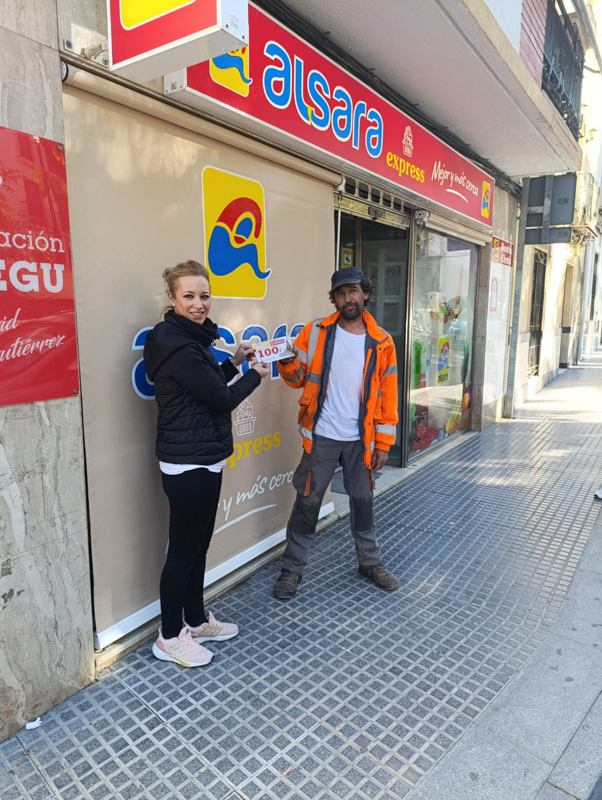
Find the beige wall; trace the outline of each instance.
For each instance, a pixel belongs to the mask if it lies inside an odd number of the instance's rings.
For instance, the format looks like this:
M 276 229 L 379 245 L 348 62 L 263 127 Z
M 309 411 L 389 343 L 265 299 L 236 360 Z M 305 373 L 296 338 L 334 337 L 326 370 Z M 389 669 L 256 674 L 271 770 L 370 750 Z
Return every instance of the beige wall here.
M 214 299 L 211 318 L 230 329 L 239 343 L 244 329 L 251 324 L 263 326 L 271 337 L 276 327 L 285 322 L 289 327 L 329 313 L 327 289 L 334 258 L 334 186 L 127 108 L 67 87 L 64 102 L 75 280 L 94 579 L 94 604 L 97 631 L 104 631 L 157 601 L 159 580 L 167 541 L 167 505 L 154 452 L 156 410 L 154 401 L 142 400 L 133 390 L 130 375 L 141 353 L 131 349 L 135 333 L 157 322 L 165 302 L 160 275 L 165 267 L 191 257 L 204 261 L 202 168 L 210 165 L 261 183 L 264 191 L 267 267 L 272 270 L 264 300 Z M 278 379 L 264 381 L 251 398 L 256 419 L 254 432 L 235 436 L 238 460 L 225 468 L 221 502 L 208 564 L 210 569 L 229 560 L 284 529 L 295 493 L 290 482 L 302 449 L 296 423 L 298 394 Z M 266 451 L 256 440 L 272 436 L 272 447 Z
M 93 641 L 80 401 L 74 398 L 0 408 L 0 741 L 83 686 L 93 678 Z M 44 0 L 23 0 L 0 4 L 0 125 L 60 142 L 64 141 L 59 62 L 57 50 L 57 19 L 55 3 Z
M 570 289 L 572 297 L 568 301 L 569 316 L 574 313 L 576 292 L 579 288 L 579 261 L 572 247 L 562 244 L 537 247 L 525 246 L 524 269 L 521 302 L 519 337 L 517 351 L 516 402 L 519 404 L 527 400 L 557 376 L 567 344 L 563 339 L 563 309 L 565 305 L 565 288 Z M 542 328 L 539 375 L 531 378 L 527 378 L 528 368 L 529 330 L 533 273 L 533 262 L 535 249 L 539 249 L 548 253 Z M 573 268 L 573 280 L 567 285 L 567 265 Z

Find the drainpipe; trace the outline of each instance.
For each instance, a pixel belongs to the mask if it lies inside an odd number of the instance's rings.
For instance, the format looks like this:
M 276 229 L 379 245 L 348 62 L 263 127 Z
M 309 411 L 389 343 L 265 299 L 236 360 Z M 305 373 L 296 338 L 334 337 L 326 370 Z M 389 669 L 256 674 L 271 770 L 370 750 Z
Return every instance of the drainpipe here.
M 503 403 L 503 418 L 513 418 L 515 390 L 519 325 L 523 278 L 523 270 L 528 203 L 530 178 L 524 178 L 520 206 L 520 212 L 516 250 L 516 262 L 514 280 L 514 295 L 512 311 L 512 323 L 508 353 L 506 380 L 506 388 Z
M 338 200 L 337 228 L 336 237 L 336 256 L 335 271 L 339 270 L 340 266 L 341 223 L 342 203 L 342 197 L 345 186 L 345 178 L 343 177 L 340 183 L 336 188 Z
M 584 0 L 573 0 L 573 4 L 577 15 L 582 25 L 586 31 L 592 47 L 593 48 L 600 71 L 602 72 L 602 54 L 599 47 L 596 34 L 595 32 Z

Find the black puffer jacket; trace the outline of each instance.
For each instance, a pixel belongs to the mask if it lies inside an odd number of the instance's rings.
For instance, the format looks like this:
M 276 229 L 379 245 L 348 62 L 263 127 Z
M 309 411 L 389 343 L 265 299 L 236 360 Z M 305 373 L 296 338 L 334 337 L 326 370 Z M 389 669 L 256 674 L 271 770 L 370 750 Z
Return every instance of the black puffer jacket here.
M 145 367 L 150 380 L 154 382 L 158 411 L 156 454 L 160 461 L 177 464 L 213 464 L 230 456 L 233 451 L 231 413 L 259 384 L 261 380 L 257 370 L 251 369 L 231 387 L 227 385 L 239 372 L 229 359 L 220 366 L 210 350 L 210 345 L 217 337 L 217 326 L 208 319 L 201 325 L 170 310 L 147 336 L 144 352 Z

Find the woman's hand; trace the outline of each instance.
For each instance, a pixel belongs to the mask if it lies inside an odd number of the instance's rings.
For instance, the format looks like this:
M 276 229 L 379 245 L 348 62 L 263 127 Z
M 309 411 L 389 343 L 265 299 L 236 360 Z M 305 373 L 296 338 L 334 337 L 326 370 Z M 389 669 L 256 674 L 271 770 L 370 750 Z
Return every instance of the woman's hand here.
M 243 342 L 238 348 L 235 353 L 231 358 L 231 361 L 234 366 L 239 367 L 245 360 L 249 360 L 254 353 L 254 349 L 252 345 L 247 342 Z
M 260 376 L 262 380 L 267 377 L 270 373 L 270 366 L 262 362 L 255 361 L 252 363 L 251 368 L 257 371 Z

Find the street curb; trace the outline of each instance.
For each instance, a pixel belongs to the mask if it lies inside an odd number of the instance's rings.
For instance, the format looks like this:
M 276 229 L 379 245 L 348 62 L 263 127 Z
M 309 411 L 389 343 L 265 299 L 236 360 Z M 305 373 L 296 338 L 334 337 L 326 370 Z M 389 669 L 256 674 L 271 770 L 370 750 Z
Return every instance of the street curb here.
M 602 800 L 602 772 L 595 786 L 593 791 L 587 800 Z

